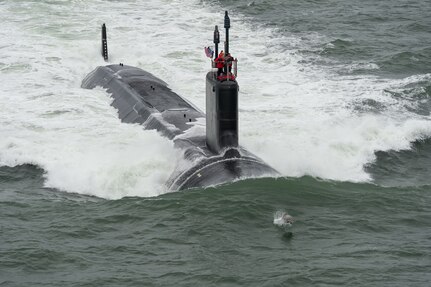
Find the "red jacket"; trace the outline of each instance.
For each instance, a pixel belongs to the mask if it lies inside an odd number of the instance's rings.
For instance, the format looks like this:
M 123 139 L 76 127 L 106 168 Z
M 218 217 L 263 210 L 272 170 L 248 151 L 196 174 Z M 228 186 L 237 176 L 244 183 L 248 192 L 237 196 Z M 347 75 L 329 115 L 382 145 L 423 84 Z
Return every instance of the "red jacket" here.
M 224 59 L 223 57 L 219 55 L 215 60 L 216 66 L 216 68 L 221 69 L 224 67 Z

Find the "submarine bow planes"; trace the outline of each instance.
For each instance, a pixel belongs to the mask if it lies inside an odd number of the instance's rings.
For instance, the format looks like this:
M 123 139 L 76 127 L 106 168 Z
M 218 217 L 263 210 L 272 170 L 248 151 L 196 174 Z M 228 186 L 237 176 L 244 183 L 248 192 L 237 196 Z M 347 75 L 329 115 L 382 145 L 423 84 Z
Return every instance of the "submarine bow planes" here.
M 205 187 L 252 177 L 264 177 L 278 175 L 278 172 L 256 156 L 239 145 L 238 140 L 238 95 L 239 87 L 237 81 L 237 60 L 232 57 L 229 52 L 229 39 L 230 19 L 226 10 L 224 19 L 225 37 L 224 50 L 219 53 L 220 33 L 216 25 L 214 32 L 214 54 L 210 47 L 205 48 L 207 56 L 211 58 L 212 68 L 206 75 L 206 113 L 204 113 L 184 98 L 172 91 L 165 82 L 150 73 L 139 68 L 122 64 L 114 64 L 98 67 L 88 75 L 82 82 L 82 88 L 91 89 L 98 87 L 104 88 L 113 99 L 112 104 L 118 111 L 119 118 L 126 123 L 136 123 L 142 125 L 144 129 L 155 129 L 162 135 L 173 141 L 175 147 L 182 150 L 184 159 L 192 164 L 179 164 L 165 185 L 172 191 L 198 187 Z M 102 56 L 108 62 L 108 48 L 106 26 L 102 24 Z M 193 126 L 199 122 L 205 121 L 206 128 L 205 132 L 192 131 Z

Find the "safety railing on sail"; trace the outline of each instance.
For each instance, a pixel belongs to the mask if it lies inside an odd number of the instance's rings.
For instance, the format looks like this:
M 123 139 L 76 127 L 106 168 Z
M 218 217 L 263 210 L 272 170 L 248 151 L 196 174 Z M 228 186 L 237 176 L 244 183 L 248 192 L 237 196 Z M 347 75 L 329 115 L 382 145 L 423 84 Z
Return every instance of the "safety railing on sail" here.
M 234 59 L 229 61 L 229 60 L 225 62 L 224 72 L 226 75 L 226 81 L 235 80 L 237 76 L 237 60 L 236 58 Z M 233 75 L 235 77 L 232 77 L 232 67 L 234 72 Z
M 233 68 L 233 74 L 234 78 L 237 78 L 238 74 L 238 59 L 236 58 L 231 61 L 226 61 L 223 70 L 222 74 L 226 74 L 226 71 L 228 71 L 227 74 L 228 75 L 227 79 L 228 81 L 231 75 L 232 75 L 232 71 L 231 71 Z M 211 60 L 211 67 L 215 72 L 217 68 L 214 60 Z

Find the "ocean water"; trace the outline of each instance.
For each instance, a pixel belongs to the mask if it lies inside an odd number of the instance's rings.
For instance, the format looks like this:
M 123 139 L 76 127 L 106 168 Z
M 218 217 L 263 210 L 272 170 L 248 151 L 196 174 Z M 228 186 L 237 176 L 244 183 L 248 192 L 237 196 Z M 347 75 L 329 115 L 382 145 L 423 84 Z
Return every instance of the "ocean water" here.
M 4 0 L 0 5 L 0 286 L 428 286 L 431 279 L 431 49 L 431 1 L 425 1 L 257 1 L 138 0 L 118 1 Z M 145 131 L 140 126 L 121 123 L 104 89 L 84 90 L 80 88 L 81 80 L 97 66 L 105 64 L 100 55 L 100 24 L 107 23 L 110 60 L 140 67 L 165 80 L 173 90 L 204 109 L 204 78 L 209 66 L 202 49 L 211 44 L 214 24 L 223 25 L 224 10 L 230 11 L 232 28 L 230 49 L 239 60 L 240 108 L 240 143 L 281 172 L 279 178 L 249 179 L 216 187 L 169 193 L 163 184 L 182 157 L 171 142 L 152 131 Z M 291 227 L 278 224 L 281 213 L 289 213 L 295 220 Z

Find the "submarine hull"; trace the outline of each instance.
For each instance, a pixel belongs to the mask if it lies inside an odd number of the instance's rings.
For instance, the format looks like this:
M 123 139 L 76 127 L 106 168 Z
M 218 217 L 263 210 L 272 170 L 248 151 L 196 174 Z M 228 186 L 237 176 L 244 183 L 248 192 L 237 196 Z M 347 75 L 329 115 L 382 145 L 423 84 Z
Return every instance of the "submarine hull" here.
M 184 163 L 179 164 L 165 185 L 172 191 L 191 188 L 212 186 L 247 178 L 279 175 L 278 172 L 264 162 L 259 158 L 237 144 L 237 136 L 232 133 L 223 134 L 222 142 L 234 143 L 224 147 L 217 142 L 212 142 L 216 150 L 207 144 L 207 134 L 200 129 L 193 129 L 194 125 L 205 121 L 209 118 L 196 107 L 180 96 L 172 91 L 165 82 L 150 73 L 138 68 L 119 64 L 98 67 L 85 78 L 82 83 L 83 88 L 91 89 L 99 86 L 105 89 L 113 99 L 112 104 L 118 111 L 119 117 L 123 122 L 141 124 L 144 129 L 155 129 L 164 136 L 174 141 L 174 145 L 183 152 Z M 207 74 L 207 80 L 216 77 L 212 71 Z M 237 118 L 237 113 L 232 116 Z

